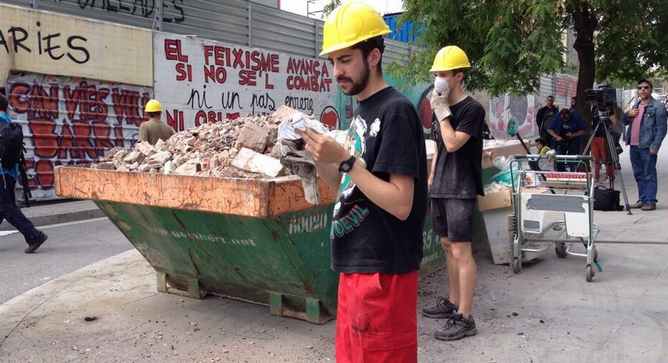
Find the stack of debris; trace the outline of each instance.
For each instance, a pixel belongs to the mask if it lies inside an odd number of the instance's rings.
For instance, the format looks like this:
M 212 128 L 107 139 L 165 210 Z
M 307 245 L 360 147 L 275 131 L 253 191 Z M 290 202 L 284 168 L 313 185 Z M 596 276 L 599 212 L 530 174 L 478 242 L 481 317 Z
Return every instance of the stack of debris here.
M 248 116 L 220 123 L 207 123 L 193 129 L 177 133 L 165 142 L 160 141 L 154 145 L 144 142 L 138 142 L 132 150 L 116 148 L 107 153 L 107 158 L 92 166 L 95 168 L 134 172 L 142 172 L 198 176 L 229 177 L 259 177 L 263 176 L 275 177 L 286 173 L 280 162 L 280 148 L 277 144 L 278 127 L 281 120 L 274 116 Z

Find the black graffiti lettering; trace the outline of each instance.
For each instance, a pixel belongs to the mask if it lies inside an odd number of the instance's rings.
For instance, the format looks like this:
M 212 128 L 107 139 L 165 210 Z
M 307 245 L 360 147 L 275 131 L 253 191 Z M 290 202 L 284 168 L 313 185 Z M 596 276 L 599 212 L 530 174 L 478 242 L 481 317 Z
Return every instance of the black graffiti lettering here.
M 31 49 L 22 43 L 28 39 L 28 32 L 24 28 L 18 27 L 11 27 L 8 31 L 11 35 L 14 41 L 14 53 L 18 53 L 19 46 L 26 51 L 31 53 Z M 21 34 L 20 38 L 17 36 L 17 32 Z
M 9 48 L 7 44 L 7 42 L 1 30 L 0 32 L 0 44 L 4 46 L 6 52 L 9 54 Z
M 271 112 L 275 111 L 276 107 L 275 102 L 271 96 L 267 93 L 261 95 L 253 94 L 251 102 L 251 111 L 254 115 L 256 111 L 255 108 L 257 107 L 260 109 L 265 110 Z
M 202 86 L 205 88 L 200 95 L 200 91 L 193 89 L 192 88 L 190 96 L 186 104 L 195 109 L 201 109 L 206 108 L 211 110 L 212 106 L 209 106 L 206 97 L 206 86 Z
M 112 0 L 103 0 L 104 2 L 104 7 L 107 11 L 114 12 L 118 12 L 118 7 L 116 7 L 112 4 Z
M 78 58 L 73 55 L 72 52 L 68 52 L 67 55 L 70 59 L 76 63 L 81 64 L 87 63 L 90 59 L 90 53 L 85 47 L 81 46 L 77 46 L 74 42 L 78 40 L 83 42 L 87 42 L 87 38 L 80 36 L 70 36 L 67 42 L 70 49 L 77 52 L 81 53 L 82 58 Z
M 313 111 L 314 100 L 308 97 L 304 97 L 286 96 L 284 102 L 285 105 L 300 111 L 305 111 L 309 114 L 312 114 L 314 110 Z
M 238 92 L 225 92 L 221 94 L 221 102 L 222 108 L 226 110 L 233 109 L 242 109 L 240 102 L 240 96 Z M 236 102 L 236 107 L 235 105 Z
M 52 44 L 52 39 L 60 37 L 61 33 L 53 33 L 55 34 L 51 34 L 44 37 L 43 40 L 46 41 L 46 46 L 44 50 L 49 56 L 51 58 L 54 60 L 58 60 L 64 57 L 64 53 L 57 55 L 54 54 L 54 51 L 61 48 L 60 45 L 55 44 Z
M 185 19 L 185 15 L 184 8 L 178 5 L 177 2 L 181 4 L 183 4 L 183 0 L 176 0 L 172 2 L 175 10 L 179 13 L 178 17 L 174 18 L 174 22 L 179 23 L 183 22 Z
M 168 1 L 163 2 L 163 11 L 165 15 L 162 20 L 165 22 L 172 23 L 172 22 L 176 23 L 180 23 L 184 21 L 185 17 L 184 11 L 183 7 L 179 6 L 177 3 L 183 4 L 183 0 L 171 0 L 171 2 L 166 2 Z M 176 17 L 166 16 L 169 13 L 170 15 L 174 13 L 178 13 Z M 170 3 L 174 10 L 173 12 L 169 12 L 170 8 Z
M 88 7 L 94 7 L 95 5 L 95 0 L 78 0 L 78 4 L 81 9 L 85 9 Z
M 130 13 L 131 9 L 130 7 L 123 4 L 123 1 L 125 0 L 118 0 L 119 6 L 118 4 L 118 8 L 122 11 Z

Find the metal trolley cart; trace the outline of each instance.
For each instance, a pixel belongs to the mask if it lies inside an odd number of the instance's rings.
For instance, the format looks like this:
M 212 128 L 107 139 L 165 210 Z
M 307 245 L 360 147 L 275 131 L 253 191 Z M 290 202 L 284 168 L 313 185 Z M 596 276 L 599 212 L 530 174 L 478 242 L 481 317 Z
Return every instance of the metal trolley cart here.
M 514 157 L 510 164 L 511 178 L 513 189 L 512 203 L 513 209 L 512 224 L 512 268 L 515 273 L 521 272 L 524 254 L 528 252 L 539 253 L 546 252 L 553 244 L 557 257 L 562 258 L 572 255 L 586 258 L 585 271 L 586 281 L 592 282 L 595 272 L 593 266 L 598 266 L 595 239 L 598 229 L 593 223 L 593 199 L 594 183 L 590 172 L 558 171 L 541 171 L 537 166 L 544 157 L 539 155 L 519 155 Z M 557 155 L 550 158 L 561 165 L 574 165 L 590 164 L 592 157 L 579 155 Z M 572 243 L 579 243 L 585 246 L 586 253 L 578 253 L 571 249 Z M 581 169 L 592 170 L 588 167 Z

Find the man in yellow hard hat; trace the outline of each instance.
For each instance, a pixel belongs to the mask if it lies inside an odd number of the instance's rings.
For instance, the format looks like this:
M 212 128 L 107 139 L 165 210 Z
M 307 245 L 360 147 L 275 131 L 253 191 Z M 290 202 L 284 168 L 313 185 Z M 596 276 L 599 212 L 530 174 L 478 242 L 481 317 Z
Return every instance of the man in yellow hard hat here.
M 148 142 L 153 145 L 155 145 L 159 139 L 165 141 L 169 139 L 176 131 L 170 126 L 161 121 L 161 104 L 156 99 L 150 99 L 145 106 L 145 112 L 148 116 L 149 120 L 141 124 L 139 130 L 139 141 Z
M 464 83 L 467 71 L 471 66 L 465 52 L 457 46 L 446 46 L 437 53 L 431 71 L 435 74 L 434 89 L 431 98 L 431 106 L 435 116 L 432 129 L 437 145 L 437 156 L 433 159 L 429 183 L 433 229 L 441 238 L 441 244 L 447 256 L 448 286 L 448 297 L 442 297 L 433 305 L 423 309 L 423 315 L 428 318 L 447 319 L 446 325 L 435 332 L 435 338 L 442 340 L 455 340 L 478 333 L 472 314 L 472 305 L 477 269 L 471 248 L 473 236 L 473 214 L 476 207 L 476 195 L 483 195 L 482 172 L 483 131 L 485 115 L 484 107 L 464 91 Z
M 423 224 L 426 211 L 426 157 L 424 137 L 418 114 L 410 101 L 395 89 L 387 85 L 382 75 L 383 36 L 390 32 L 381 15 L 368 5 L 349 2 L 338 7 L 325 22 L 322 54 L 328 57 L 333 65 L 333 73 L 342 91 L 358 100 L 359 106 L 348 130 L 349 149 L 344 148 L 331 138 L 312 130 L 303 131 L 306 149 L 316 161 L 319 174 L 340 188 L 340 198 L 335 206 L 331 234 L 332 268 L 339 273 L 339 281 L 336 334 L 336 362 L 387 362 L 410 363 L 417 362 L 417 297 L 418 271 L 422 255 Z

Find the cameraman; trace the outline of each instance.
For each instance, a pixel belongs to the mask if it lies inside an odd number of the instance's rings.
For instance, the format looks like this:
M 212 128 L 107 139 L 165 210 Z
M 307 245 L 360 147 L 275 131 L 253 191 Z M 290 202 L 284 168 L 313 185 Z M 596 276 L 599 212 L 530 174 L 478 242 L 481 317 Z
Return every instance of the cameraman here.
M 569 109 L 562 109 L 556 117 L 552 121 L 547 132 L 554 138 L 554 148 L 558 155 L 578 155 L 580 152 L 581 137 L 586 134 L 586 126 L 583 120 L 575 114 L 571 113 Z M 566 171 L 564 163 L 556 163 L 555 167 L 557 171 Z M 571 171 L 575 171 L 577 167 L 575 164 L 571 163 L 568 168 Z

